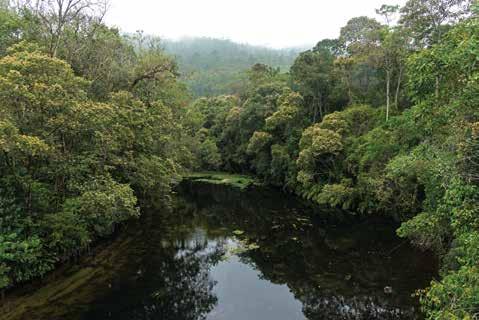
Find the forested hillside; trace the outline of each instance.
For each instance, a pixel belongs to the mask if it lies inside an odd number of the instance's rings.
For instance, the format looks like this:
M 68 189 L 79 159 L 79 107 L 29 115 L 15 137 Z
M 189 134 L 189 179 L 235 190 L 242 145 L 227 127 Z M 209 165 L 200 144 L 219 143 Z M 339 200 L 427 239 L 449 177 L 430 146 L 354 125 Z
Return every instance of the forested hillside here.
M 262 63 L 279 69 L 284 72 L 288 70 L 297 56 L 303 50 L 294 48 L 290 49 L 272 49 L 264 47 L 258 47 L 245 44 L 238 44 L 228 40 L 205 38 L 192 38 L 175 41 L 163 40 L 161 42 L 166 52 L 176 57 L 182 77 L 195 97 L 238 93 L 246 80 L 245 72 L 256 63 Z
M 106 6 L 101 2 L 61 0 L 0 2 L 0 289 L 4 290 L 45 275 L 59 264 L 88 251 L 95 240 L 110 236 L 128 220 L 140 216 L 139 202 L 148 206 L 167 206 L 174 186 L 185 171 L 214 170 L 254 174 L 266 184 L 302 197 L 320 206 L 336 208 L 360 217 L 386 216 L 402 223 L 398 234 L 424 250 L 432 250 L 441 260 L 441 277 L 419 296 L 428 319 L 476 319 L 479 309 L 479 4 L 466 0 L 409 0 L 404 7 L 385 5 L 377 9 L 378 18 L 354 17 L 341 29 L 339 38 L 321 40 L 311 49 L 296 55 L 294 50 L 275 51 L 209 39 L 174 42 L 153 41 L 140 35 L 126 36 L 102 23 Z M 190 96 L 205 96 L 192 101 Z M 398 24 L 390 23 L 398 16 Z
M 201 143 L 197 152 L 204 169 L 254 173 L 267 183 L 297 194 L 317 204 L 350 211 L 354 215 L 386 215 L 403 222 L 398 234 L 424 249 L 434 250 L 442 259 L 442 279 L 421 294 L 421 300 L 429 319 L 474 319 L 479 313 L 479 218 L 478 151 L 479 33 L 478 6 L 465 1 L 444 1 L 410 0 L 404 7 L 384 6 L 377 10 L 378 20 L 365 17 L 352 18 L 342 29 L 338 39 L 322 40 L 314 48 L 300 54 L 287 74 L 262 64 L 257 64 L 250 70 L 248 84 L 240 96 L 223 96 L 198 99 L 188 112 Z M 400 15 L 399 25 L 388 25 L 394 15 Z

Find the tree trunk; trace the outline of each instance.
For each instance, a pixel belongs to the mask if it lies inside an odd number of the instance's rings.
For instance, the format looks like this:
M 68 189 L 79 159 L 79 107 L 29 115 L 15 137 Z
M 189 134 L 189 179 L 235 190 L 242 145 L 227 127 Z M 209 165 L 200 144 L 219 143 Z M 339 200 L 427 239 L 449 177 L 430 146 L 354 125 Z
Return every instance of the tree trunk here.
M 347 74 L 346 77 L 346 81 L 348 93 L 349 105 L 352 105 L 353 103 L 352 83 L 351 78 L 349 74 Z
M 323 110 L 322 95 L 323 94 L 319 93 L 318 103 L 319 109 L 320 120 L 324 119 L 323 118 Z
M 346 67 L 343 67 L 342 73 L 343 75 L 343 80 L 345 83 L 347 87 L 348 96 L 349 102 L 348 100 L 348 105 L 352 105 L 353 102 L 352 89 L 351 77 L 348 70 L 347 71 Z
M 402 79 L 403 73 L 404 68 L 401 65 L 399 72 L 397 86 L 395 96 L 395 108 L 398 109 L 399 109 L 398 103 L 400 91 Z
M 435 93 L 436 101 L 439 102 L 439 89 L 440 81 L 439 76 L 436 76 L 435 91 Z
M 390 70 L 387 70 L 386 73 L 386 123 L 389 119 L 390 101 L 390 82 L 391 78 L 390 74 Z

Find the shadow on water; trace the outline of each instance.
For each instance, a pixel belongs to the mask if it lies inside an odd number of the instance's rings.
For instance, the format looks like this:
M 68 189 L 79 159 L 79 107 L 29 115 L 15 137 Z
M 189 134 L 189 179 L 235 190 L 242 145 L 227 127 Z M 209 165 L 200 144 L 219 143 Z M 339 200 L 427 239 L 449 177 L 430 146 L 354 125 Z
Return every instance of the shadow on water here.
M 430 255 L 416 251 L 395 236 L 395 226 L 384 222 L 371 220 L 361 223 L 353 221 L 337 223 L 329 218 L 325 219 L 298 200 L 280 193 L 263 189 L 240 191 L 226 187 L 197 183 L 185 183 L 179 188 L 174 207 L 170 212 L 146 212 L 141 220 L 129 226 L 128 230 L 110 243 L 102 245 L 93 256 L 84 258 L 79 264 L 66 266 L 46 279 L 44 284 L 35 288 L 25 288 L 12 293 L 1 310 L 5 320 L 30 319 L 83 319 L 158 319 L 173 320 L 208 319 L 249 320 L 341 319 L 421 319 L 413 292 L 426 286 L 435 273 L 436 263 Z

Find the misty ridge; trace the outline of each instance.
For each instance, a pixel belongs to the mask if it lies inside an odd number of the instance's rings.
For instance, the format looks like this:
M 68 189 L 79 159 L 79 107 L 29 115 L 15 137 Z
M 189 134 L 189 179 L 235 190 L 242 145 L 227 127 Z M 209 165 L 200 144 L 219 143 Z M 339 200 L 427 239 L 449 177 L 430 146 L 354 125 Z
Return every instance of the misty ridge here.
M 231 40 L 207 37 L 183 37 L 179 39 L 172 39 L 162 38 L 151 35 L 144 35 L 140 32 L 134 35 L 125 35 L 138 47 L 158 46 L 168 54 L 174 57 L 179 67 L 180 78 L 185 82 L 194 97 L 211 96 L 226 94 L 238 94 L 242 85 L 248 80 L 247 71 L 255 64 L 262 64 L 277 68 L 282 72 L 288 72 L 293 63 L 300 53 L 310 49 L 313 45 L 282 48 L 274 48 L 235 42 Z

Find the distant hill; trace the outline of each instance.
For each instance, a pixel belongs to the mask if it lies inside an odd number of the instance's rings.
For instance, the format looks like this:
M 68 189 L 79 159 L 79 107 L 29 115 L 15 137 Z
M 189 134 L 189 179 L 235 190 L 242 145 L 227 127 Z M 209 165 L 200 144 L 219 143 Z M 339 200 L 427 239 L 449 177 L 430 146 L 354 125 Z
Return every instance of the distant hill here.
M 242 80 L 245 76 L 244 71 L 248 69 L 256 63 L 263 63 L 274 67 L 278 67 L 283 71 L 287 71 L 292 64 L 299 53 L 305 50 L 305 48 L 273 49 L 264 47 L 241 44 L 228 40 L 208 38 L 186 38 L 177 41 L 167 40 L 162 40 L 162 45 L 168 53 L 173 55 L 177 58 L 183 78 L 195 96 L 207 96 L 234 93 L 241 85 Z

